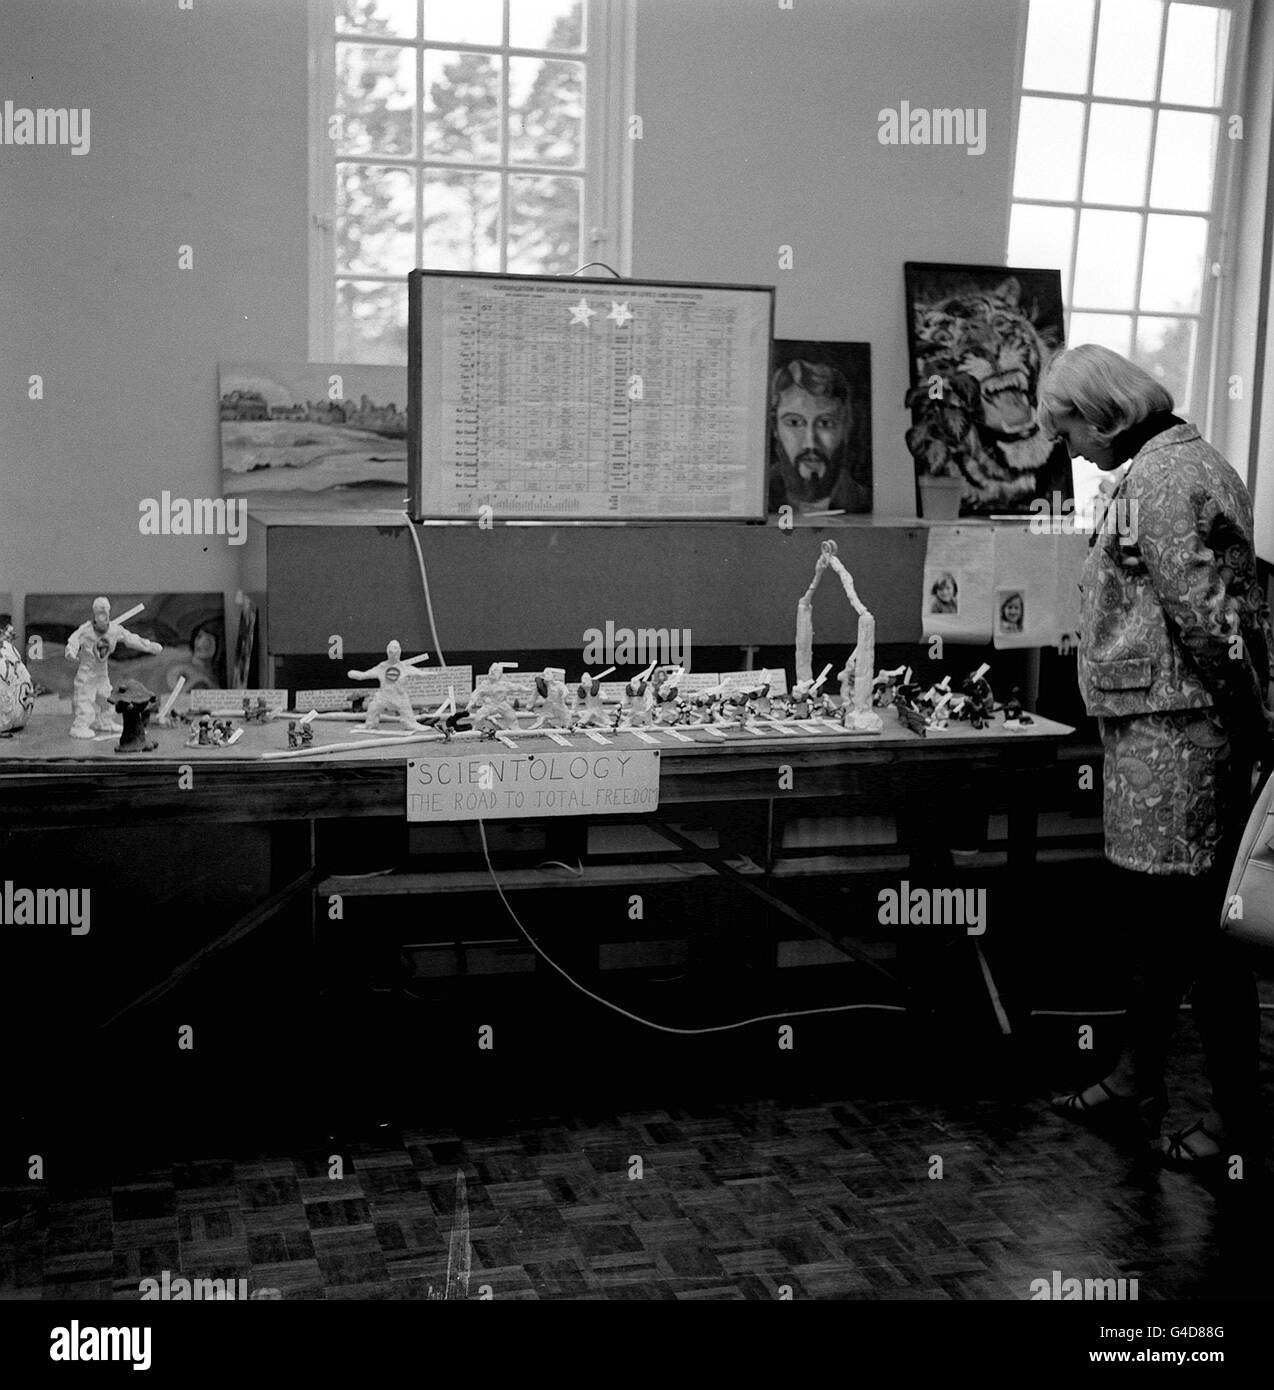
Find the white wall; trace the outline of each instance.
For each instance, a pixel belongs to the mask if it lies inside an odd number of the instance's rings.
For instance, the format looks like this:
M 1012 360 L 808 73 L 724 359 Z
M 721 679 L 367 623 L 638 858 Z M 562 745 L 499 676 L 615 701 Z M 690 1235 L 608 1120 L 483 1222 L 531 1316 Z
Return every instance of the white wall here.
M 238 553 L 221 538 L 139 536 L 138 500 L 161 493 L 219 496 L 216 362 L 306 356 L 306 9 L 304 0 L 196 0 L 189 12 L 166 0 L 5 0 L 0 48 L 0 102 L 91 108 L 91 152 L 79 158 L 62 148 L 0 147 L 0 591 L 222 589 L 238 587 Z M 877 511 L 911 514 L 913 468 L 902 441 L 907 374 L 901 262 L 906 259 L 998 262 L 1004 255 L 1018 0 L 794 0 L 790 11 L 774 0 L 638 0 L 636 74 L 644 137 L 636 149 L 634 274 L 779 284 L 779 336 L 871 341 L 873 349 Z M 980 158 L 952 148 L 889 148 L 877 143 L 877 111 L 906 99 L 914 105 L 986 107 L 990 142 Z M 27 400 L 29 374 L 44 375 L 44 402 Z M 194 246 L 194 271 L 176 269 L 180 244 Z M 779 245 L 794 247 L 794 269 L 777 270 Z
M 91 147 L 83 157 L 59 147 L 0 147 L 0 590 L 235 590 L 239 555 L 222 537 L 140 537 L 138 500 L 168 490 L 184 496 L 220 496 L 216 400 L 218 360 L 306 356 L 306 32 L 304 0 L 196 0 L 190 12 L 170 0 L 6 0 L 0 23 L 0 103 L 91 108 Z M 46 398 L 39 405 L 26 399 L 28 375 L 42 373 Z M 178 271 L 178 246 L 193 246 L 194 270 Z
M 643 119 L 643 139 L 635 145 L 634 275 L 777 284 L 776 333 L 781 338 L 864 341 L 872 343 L 875 511 L 888 515 L 914 515 L 914 468 L 902 438 L 909 420 L 901 402 L 909 382 L 902 265 L 905 260 L 1004 263 L 1011 174 L 1013 95 L 1021 7 L 1017 0 L 796 0 L 784 11 L 777 0 L 637 0 L 636 109 Z M 878 113 L 907 100 L 913 106 L 986 108 L 988 140 L 983 156 L 948 147 L 885 146 L 878 142 Z M 793 269 L 779 270 L 779 246 L 793 246 Z

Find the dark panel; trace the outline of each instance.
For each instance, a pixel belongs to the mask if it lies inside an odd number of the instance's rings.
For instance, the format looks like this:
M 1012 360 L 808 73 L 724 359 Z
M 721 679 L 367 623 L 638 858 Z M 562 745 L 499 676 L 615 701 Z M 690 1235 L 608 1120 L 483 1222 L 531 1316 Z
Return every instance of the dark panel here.
M 456 526 L 418 527 L 428 570 L 439 639 L 446 654 L 496 649 L 512 652 L 575 646 L 589 628 L 690 628 L 693 645 L 793 644 L 797 602 L 810 580 L 822 540 L 834 538 L 864 602 L 876 617 L 878 642 L 907 642 L 920 640 L 919 601 L 926 534 L 923 526 L 778 529 L 774 526 L 600 527 L 498 527 L 492 531 Z M 277 526 L 269 528 L 270 645 L 274 655 L 325 651 L 331 634 L 340 632 L 349 651 L 373 651 L 396 636 L 408 651 L 431 646 L 414 548 L 404 527 Z M 856 623 L 833 574 L 821 584 L 814 618 L 817 643 L 852 641 Z

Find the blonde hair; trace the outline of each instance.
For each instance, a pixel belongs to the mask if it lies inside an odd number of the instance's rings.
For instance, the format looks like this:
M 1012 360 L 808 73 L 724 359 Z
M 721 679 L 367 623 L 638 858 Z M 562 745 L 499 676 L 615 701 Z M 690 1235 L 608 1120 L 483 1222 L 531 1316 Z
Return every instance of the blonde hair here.
M 1104 346 L 1085 344 L 1056 354 L 1044 369 L 1039 382 L 1037 420 L 1043 432 L 1053 436 L 1068 419 L 1078 415 L 1106 442 L 1155 413 L 1172 410 L 1175 402 L 1171 394 L 1145 370 Z

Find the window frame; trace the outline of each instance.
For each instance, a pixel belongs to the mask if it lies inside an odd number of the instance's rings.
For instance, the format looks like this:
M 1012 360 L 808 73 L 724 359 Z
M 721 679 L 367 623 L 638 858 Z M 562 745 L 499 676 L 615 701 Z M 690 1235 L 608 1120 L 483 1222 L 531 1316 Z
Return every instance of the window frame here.
M 583 188 L 581 219 L 581 263 L 602 260 L 625 277 L 631 276 L 634 144 L 627 129 L 633 109 L 635 42 L 635 0 L 583 0 L 586 12 L 584 143 L 582 168 L 544 170 L 532 165 L 527 171 L 579 176 Z M 308 179 L 307 260 L 309 297 L 308 346 L 310 361 L 335 361 L 337 278 L 402 284 L 405 303 L 407 275 L 352 274 L 338 277 L 336 266 L 336 163 L 327 127 L 336 109 L 336 0 L 308 0 Z M 416 52 L 418 117 L 422 92 L 419 85 L 424 44 L 420 38 L 369 37 L 369 41 Z M 445 44 L 447 50 L 544 57 L 539 51 L 501 45 Z M 368 163 L 420 170 L 431 162 L 417 151 L 411 156 L 368 156 Z M 507 227 L 507 183 L 503 181 L 501 197 L 501 227 Z M 509 6 L 517 0 L 504 0 L 506 34 Z M 482 167 L 507 173 L 504 163 Z M 507 67 L 502 93 L 507 104 Z M 507 120 L 502 135 L 502 154 L 507 136 Z M 507 239 L 501 249 L 502 263 L 507 253 Z M 568 52 L 552 55 L 572 61 Z
M 1137 214 L 1141 219 L 1133 307 L 1128 311 L 1081 308 L 1077 311 L 1132 317 L 1133 333 L 1131 347 L 1134 351 L 1139 319 L 1193 319 L 1197 325 L 1189 383 L 1190 414 L 1209 437 L 1228 406 L 1219 357 L 1227 342 L 1222 320 L 1232 302 L 1236 257 L 1234 235 L 1239 213 L 1239 177 L 1243 140 L 1228 139 L 1226 125 L 1232 115 L 1244 116 L 1246 64 L 1251 34 L 1251 0 L 1164 0 L 1165 12 L 1158 39 L 1155 96 L 1143 99 L 1049 90 L 1025 87 L 1025 60 L 1031 0 L 1024 0 L 1019 27 L 1005 247 L 1010 243 L 1013 210 L 1019 205 L 1068 209 L 1074 214 L 1068 264 L 1061 268 L 1067 344 L 1071 345 L 1071 320 L 1081 212 L 1088 209 Z M 1015 196 L 1014 188 L 1022 100 L 1027 97 L 1079 102 L 1083 106 L 1078 187 L 1073 199 L 1055 200 Z M 1161 100 L 1169 2 L 1230 11 L 1231 21 L 1222 96 L 1215 109 Z M 1145 184 L 1137 204 L 1118 205 L 1084 201 L 1083 191 L 1090 117 L 1094 104 L 1146 109 L 1152 115 Z M 1214 113 L 1220 125 L 1211 204 L 1209 210 L 1158 208 L 1151 200 L 1154 161 L 1159 135 L 1159 112 L 1178 111 L 1195 114 Z M 1208 224 L 1199 310 L 1171 312 L 1143 311 L 1139 305 L 1150 215 L 1174 213 L 1205 218 Z M 1088 59 L 1088 88 L 1092 87 L 1103 0 L 1095 0 Z

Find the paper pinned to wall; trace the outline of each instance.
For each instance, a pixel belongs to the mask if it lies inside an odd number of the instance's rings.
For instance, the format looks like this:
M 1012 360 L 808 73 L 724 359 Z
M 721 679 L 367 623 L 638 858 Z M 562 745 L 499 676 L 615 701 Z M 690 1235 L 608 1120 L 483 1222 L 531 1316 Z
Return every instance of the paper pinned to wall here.
M 925 638 L 936 636 L 959 642 L 986 643 L 992 636 L 992 613 L 991 596 L 994 578 L 996 531 L 988 526 L 963 527 L 954 526 L 929 528 L 922 591 L 922 627 Z
M 929 532 L 922 593 L 922 622 L 925 638 L 936 635 L 956 642 L 981 643 L 992 641 L 997 649 L 1054 646 L 1076 642 L 1079 623 L 1079 578 L 1087 552 L 1087 536 L 1081 533 L 1032 530 L 1029 526 L 992 527 L 932 527 Z
M 1074 644 L 1079 624 L 1079 576 L 1087 551 L 1087 537 L 1081 533 L 1042 533 L 1016 527 L 997 530 L 995 556 L 995 587 L 993 597 L 994 646 L 998 649 L 1029 647 L 1060 646 L 1065 638 Z
M 1054 645 L 1059 634 L 1057 607 L 1058 587 L 1057 536 L 1033 533 L 1025 528 L 1008 527 L 996 530 L 992 613 L 994 646 L 999 649 Z

